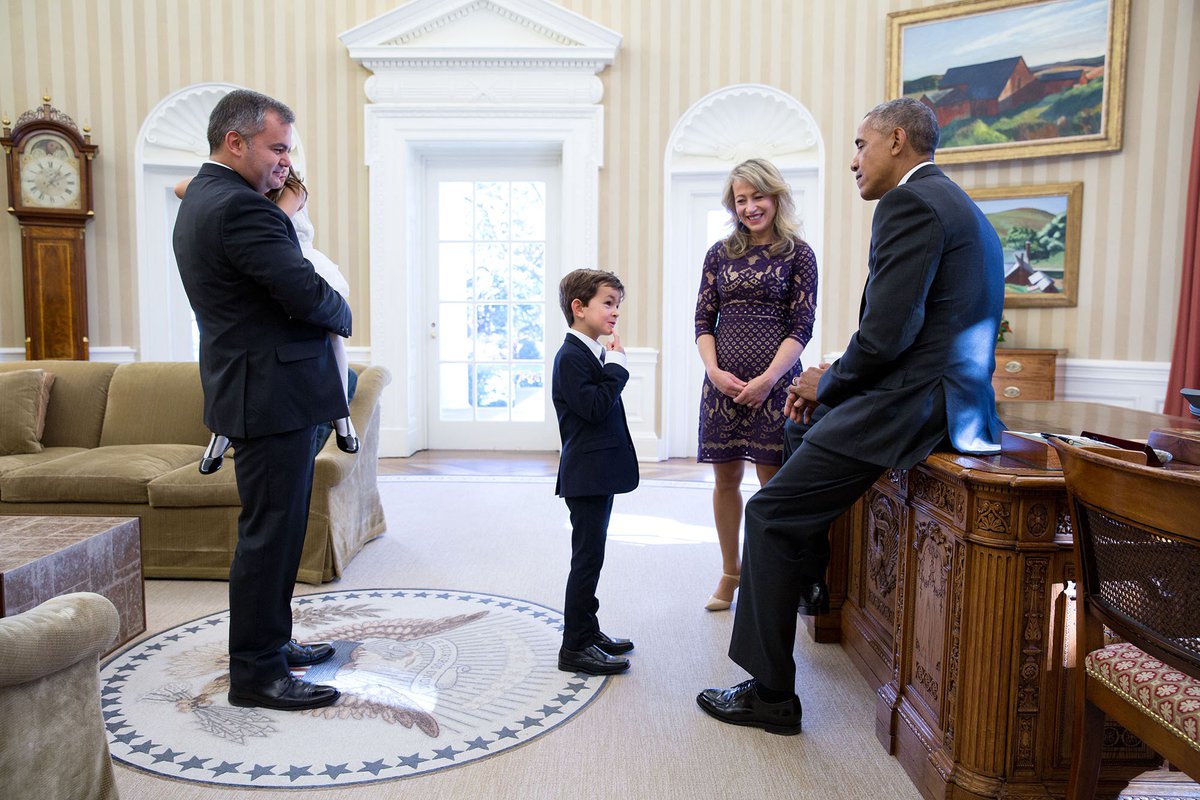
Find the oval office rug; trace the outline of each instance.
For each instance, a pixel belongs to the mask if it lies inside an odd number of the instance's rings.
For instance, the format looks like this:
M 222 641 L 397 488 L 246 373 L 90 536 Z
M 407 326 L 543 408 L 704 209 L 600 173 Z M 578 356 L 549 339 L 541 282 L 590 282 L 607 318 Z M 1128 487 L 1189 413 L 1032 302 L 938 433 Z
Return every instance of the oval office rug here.
M 605 686 L 605 678 L 562 672 L 555 667 L 561 639 L 562 613 L 527 601 L 487 594 L 436 589 L 362 589 L 300 596 L 293 600 L 294 636 L 299 641 L 333 641 L 337 652 L 330 661 L 293 673 L 315 682 L 335 685 L 343 694 L 334 706 L 303 712 L 233 707 L 228 704 L 228 611 L 204 617 L 145 639 L 109 660 L 101 669 L 101 700 L 113 758 L 121 764 L 174 779 L 235 787 L 324 788 L 412 777 L 494 756 L 550 732 L 587 706 Z

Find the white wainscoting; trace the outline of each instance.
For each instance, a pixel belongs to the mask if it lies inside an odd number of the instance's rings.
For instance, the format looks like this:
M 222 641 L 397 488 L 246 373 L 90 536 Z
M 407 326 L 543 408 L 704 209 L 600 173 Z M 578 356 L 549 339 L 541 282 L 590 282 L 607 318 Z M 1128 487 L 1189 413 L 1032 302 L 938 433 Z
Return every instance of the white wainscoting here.
M 90 346 L 89 351 L 90 361 L 99 362 L 122 363 L 132 363 L 138 360 L 137 352 L 134 348 L 122 346 L 108 346 L 102 347 Z M 6 362 L 25 361 L 25 352 L 23 348 L 0 348 L 0 361 Z
M 1078 359 L 1059 360 L 1056 398 L 1065 401 L 1093 402 L 1158 413 L 1162 413 L 1169 378 L 1170 362 L 1121 361 Z
M 657 404 L 657 377 L 658 351 L 650 348 L 626 347 L 626 357 L 630 377 L 622 393 L 622 398 L 625 408 L 627 421 L 638 458 L 642 461 L 658 461 L 664 458 L 661 452 L 662 441 L 656 430 L 655 415 Z

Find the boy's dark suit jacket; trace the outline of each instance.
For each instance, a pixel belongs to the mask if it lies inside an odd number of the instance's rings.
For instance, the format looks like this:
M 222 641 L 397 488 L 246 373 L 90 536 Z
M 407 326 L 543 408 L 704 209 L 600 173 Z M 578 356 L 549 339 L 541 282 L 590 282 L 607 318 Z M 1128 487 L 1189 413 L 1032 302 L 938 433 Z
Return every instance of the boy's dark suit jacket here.
M 208 162 L 189 185 L 174 227 L 174 248 L 183 284 L 197 319 L 200 336 L 200 369 L 205 398 L 204 420 L 209 429 L 234 438 L 251 438 L 288 431 L 347 416 L 348 410 L 327 330 L 348 337 L 351 327 L 351 309 L 302 256 L 291 220 L 233 170 Z
M 568 333 L 555 358 L 552 382 L 552 397 L 558 420 L 562 446 L 556 493 L 560 497 L 610 495 L 633 491 L 639 483 L 638 466 L 620 395 L 629 377 L 628 370 L 616 364 L 601 364 L 595 355 L 573 333 Z
M 880 200 L 874 213 L 868 277 L 860 310 L 859 327 L 842 356 L 823 374 L 818 391 L 820 404 L 830 407 L 805 435 L 805 440 L 858 460 L 889 467 L 909 468 L 925 457 L 948 436 L 954 449 L 965 452 L 995 450 L 1004 426 L 997 415 L 991 378 L 1004 293 L 1002 248 L 993 228 L 972 200 L 934 165 L 922 167 L 904 184 L 890 190 Z

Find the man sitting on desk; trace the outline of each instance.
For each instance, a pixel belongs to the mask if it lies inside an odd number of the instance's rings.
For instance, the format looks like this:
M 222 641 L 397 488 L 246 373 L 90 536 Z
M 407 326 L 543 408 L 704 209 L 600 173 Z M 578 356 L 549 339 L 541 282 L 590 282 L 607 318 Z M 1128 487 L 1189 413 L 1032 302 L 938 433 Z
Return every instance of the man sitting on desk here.
M 918 101 L 904 98 L 881 104 L 868 113 L 858 128 L 851 168 L 863 200 L 880 200 L 873 216 L 868 276 L 860 309 L 859 328 L 836 363 L 807 369 L 789 390 L 787 436 L 792 452 L 778 474 L 747 503 L 740 594 L 729 653 L 753 678 L 729 689 L 706 689 L 696 699 L 703 711 L 722 721 L 790 735 L 800 732 L 802 709 L 795 691 L 794 645 L 797 607 L 809 615 L 829 611 L 828 590 L 823 580 L 829 560 L 828 526 L 860 497 L 887 468 L 910 468 L 940 447 L 966 452 L 996 452 L 1003 425 L 996 413 L 991 378 L 1003 300 L 1003 257 L 998 237 L 978 207 L 932 163 L 940 132 L 933 111 Z

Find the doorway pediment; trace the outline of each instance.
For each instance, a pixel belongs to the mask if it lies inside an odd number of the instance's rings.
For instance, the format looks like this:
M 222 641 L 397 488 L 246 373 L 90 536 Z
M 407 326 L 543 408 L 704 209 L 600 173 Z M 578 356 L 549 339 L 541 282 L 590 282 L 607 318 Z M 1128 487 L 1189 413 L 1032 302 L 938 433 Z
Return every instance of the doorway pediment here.
M 497 69 L 555 65 L 559 68 L 589 69 L 593 75 L 612 63 L 622 38 L 619 34 L 546 0 L 414 0 L 340 35 L 352 58 L 377 73 L 382 70 L 445 68 Z

